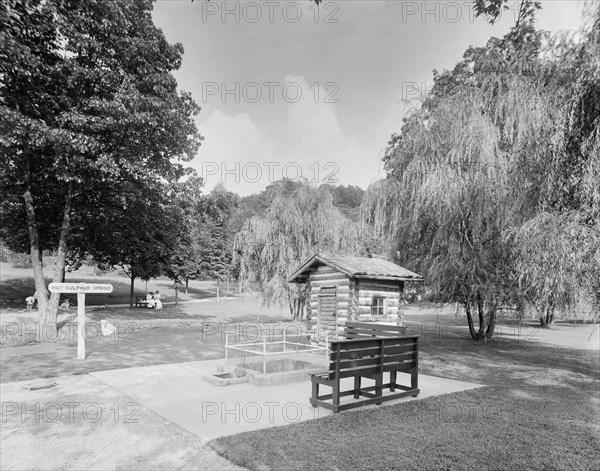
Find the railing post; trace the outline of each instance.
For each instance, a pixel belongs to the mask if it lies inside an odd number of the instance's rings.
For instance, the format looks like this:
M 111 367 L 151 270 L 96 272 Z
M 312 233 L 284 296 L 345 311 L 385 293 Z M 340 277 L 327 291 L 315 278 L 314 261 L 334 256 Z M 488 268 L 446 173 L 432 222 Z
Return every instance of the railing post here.
M 266 338 L 263 337 L 263 374 L 266 374 Z

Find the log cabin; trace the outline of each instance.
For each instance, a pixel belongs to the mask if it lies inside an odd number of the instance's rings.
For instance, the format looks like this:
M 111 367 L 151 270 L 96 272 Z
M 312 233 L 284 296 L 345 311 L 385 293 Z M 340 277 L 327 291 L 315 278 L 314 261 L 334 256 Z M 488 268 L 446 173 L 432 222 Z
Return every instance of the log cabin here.
M 405 282 L 423 282 L 423 278 L 419 275 L 387 260 L 363 257 L 333 255 L 317 253 L 301 265 L 287 280 L 291 283 L 306 283 L 309 295 L 307 301 L 307 317 L 317 318 L 316 337 L 320 342 L 337 337 L 338 331 L 343 331 L 346 320 L 386 322 L 397 320 Z

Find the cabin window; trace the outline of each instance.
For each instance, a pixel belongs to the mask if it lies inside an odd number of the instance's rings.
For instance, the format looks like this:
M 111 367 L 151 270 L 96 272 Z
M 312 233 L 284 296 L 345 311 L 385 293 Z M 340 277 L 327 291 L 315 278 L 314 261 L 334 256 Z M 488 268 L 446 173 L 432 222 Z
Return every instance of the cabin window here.
M 383 316 L 384 314 L 385 301 L 385 297 L 381 296 L 374 296 L 372 300 L 372 315 L 375 316 Z

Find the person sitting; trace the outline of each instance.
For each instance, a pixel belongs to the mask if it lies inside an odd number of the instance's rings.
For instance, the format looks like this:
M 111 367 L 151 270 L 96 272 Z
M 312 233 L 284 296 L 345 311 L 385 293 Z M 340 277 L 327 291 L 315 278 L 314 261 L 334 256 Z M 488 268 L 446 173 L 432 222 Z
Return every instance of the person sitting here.
M 149 292 L 146 297 L 146 305 L 147 307 L 152 309 L 155 307 L 156 303 L 154 299 L 153 294 L 152 292 Z
M 162 307 L 161 296 L 158 290 L 154 293 L 154 294 L 153 298 L 155 303 L 155 309 L 156 309 L 160 311 L 162 310 Z
M 27 296 L 29 297 L 25 298 L 27 309 L 28 310 L 32 310 L 35 302 L 35 297 L 33 296 Z

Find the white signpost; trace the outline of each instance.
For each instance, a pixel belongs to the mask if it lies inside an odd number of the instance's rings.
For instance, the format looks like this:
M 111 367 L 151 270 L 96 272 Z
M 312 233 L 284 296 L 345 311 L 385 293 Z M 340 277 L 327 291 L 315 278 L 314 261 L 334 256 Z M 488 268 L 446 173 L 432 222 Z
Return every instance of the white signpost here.
M 78 319 L 78 337 L 77 358 L 81 360 L 85 358 L 85 297 L 86 293 L 90 294 L 111 293 L 114 287 L 110 284 L 66 283 L 50 283 L 48 288 L 51 293 L 77 293 Z

